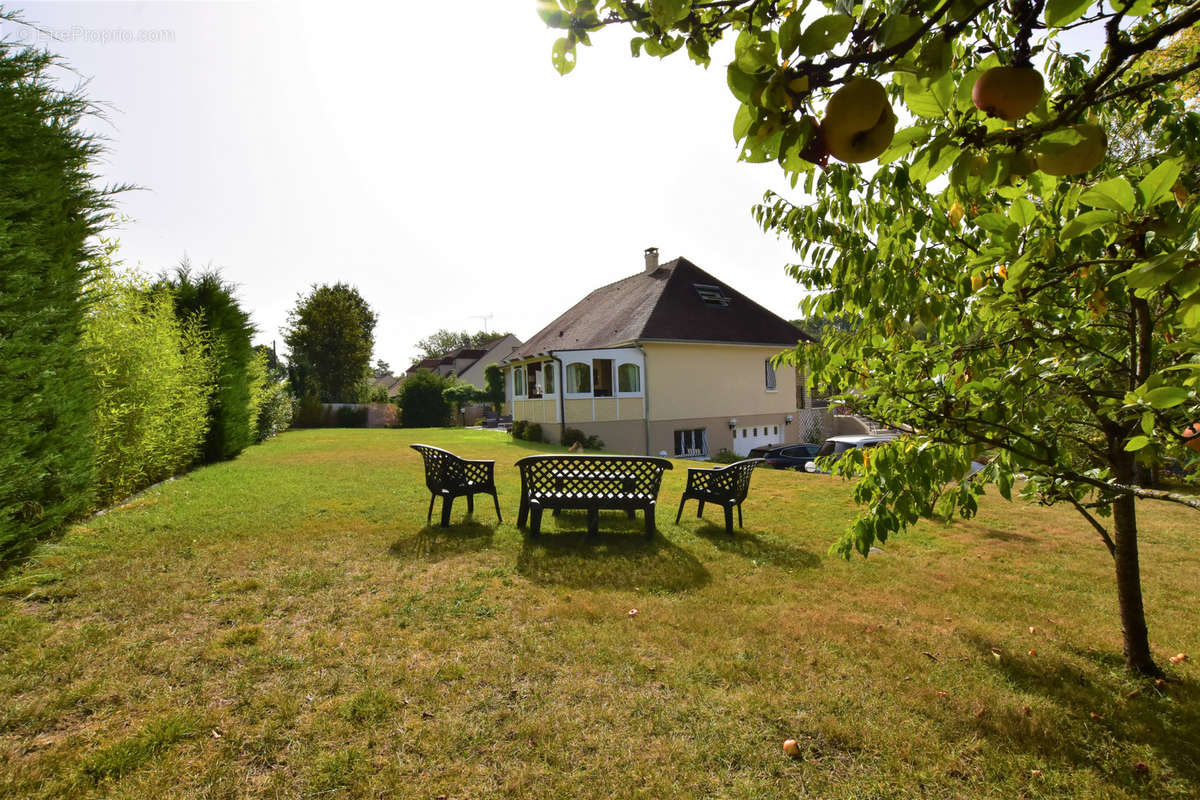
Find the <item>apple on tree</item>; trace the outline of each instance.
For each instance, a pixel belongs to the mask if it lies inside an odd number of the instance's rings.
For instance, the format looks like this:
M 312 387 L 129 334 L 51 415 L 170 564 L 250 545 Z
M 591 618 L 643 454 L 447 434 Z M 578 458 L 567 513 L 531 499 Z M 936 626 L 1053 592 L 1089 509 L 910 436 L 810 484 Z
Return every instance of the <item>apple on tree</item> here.
M 1104 130 L 1098 125 L 1090 123 L 1081 123 L 1070 127 L 1083 138 L 1079 142 L 1056 152 L 1041 152 L 1037 158 L 1038 169 L 1047 174 L 1060 177 L 1085 173 L 1093 169 L 1103 161 L 1107 148 L 1107 136 Z
M 836 91 L 829 100 L 820 126 L 829 154 L 846 163 L 862 163 L 876 158 L 891 146 L 897 120 L 884 87 L 875 80 L 859 77 L 851 80 Z
M 972 99 L 975 106 L 991 117 L 997 117 L 1006 121 L 1015 121 L 1025 116 L 1037 106 L 1044 92 L 1044 82 L 1041 74 L 1031 67 L 999 66 L 987 70 L 976 80 L 972 90 Z

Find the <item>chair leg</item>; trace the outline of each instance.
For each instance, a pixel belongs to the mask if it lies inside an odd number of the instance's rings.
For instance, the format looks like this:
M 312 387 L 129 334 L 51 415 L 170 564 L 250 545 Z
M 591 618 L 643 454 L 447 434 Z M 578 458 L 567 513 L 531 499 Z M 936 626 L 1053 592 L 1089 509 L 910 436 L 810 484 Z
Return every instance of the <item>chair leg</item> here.
M 738 516 L 738 527 L 743 528 L 742 508 L 740 502 L 737 506 Z
M 652 539 L 655 531 L 655 510 L 656 504 L 652 502 L 644 509 L 645 527 L 645 534 L 648 539 Z
M 703 500 L 699 500 L 698 503 L 697 518 L 702 518 L 705 503 Z
M 536 536 L 540 534 L 540 530 L 543 510 L 541 506 L 534 506 L 531 510 L 531 516 L 530 525 L 532 534 Z
M 595 535 L 598 533 L 599 519 L 598 509 L 590 508 L 588 511 L 588 535 Z
M 441 520 L 441 528 L 449 527 L 451 511 L 453 503 L 453 497 L 449 495 L 445 495 L 443 498 L 443 502 Z
M 468 514 L 473 515 L 474 511 L 473 494 L 467 494 Z
M 436 495 L 431 493 L 431 498 L 428 509 L 427 514 L 427 526 L 431 521 L 432 511 L 436 497 Z
M 632 509 L 626 509 L 626 514 L 629 519 L 636 519 L 636 510 L 631 508 Z
M 497 495 L 494 491 L 492 494 L 494 502 L 498 522 L 502 522 L 502 519 Z
M 732 513 L 733 509 L 733 506 L 725 506 L 724 509 L 725 524 L 726 530 L 729 535 L 733 535 Z
M 529 504 L 526 499 L 522 498 L 519 507 L 518 522 L 517 524 L 519 528 L 524 528 L 529 517 Z
M 677 516 L 675 522 L 678 525 L 681 517 L 685 502 L 686 502 L 686 498 L 682 498 L 678 509 Z

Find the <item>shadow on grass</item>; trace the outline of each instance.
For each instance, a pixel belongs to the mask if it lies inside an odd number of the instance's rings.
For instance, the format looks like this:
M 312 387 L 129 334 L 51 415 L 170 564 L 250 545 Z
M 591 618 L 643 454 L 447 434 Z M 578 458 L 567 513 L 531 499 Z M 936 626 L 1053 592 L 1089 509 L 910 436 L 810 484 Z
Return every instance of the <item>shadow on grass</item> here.
M 1120 754 L 1132 745 L 1151 748 L 1162 763 L 1151 768 L 1165 766 L 1192 785 L 1200 784 L 1200 688 L 1193 680 L 1173 681 L 1160 688 L 1148 680 L 1141 681 L 1124 672 L 1124 660 L 1117 652 L 1073 651 L 1079 661 L 1013 656 L 998 660 L 988 657 L 981 659 L 1013 688 L 1044 697 L 1069 717 L 1078 720 L 1078 725 L 1035 726 L 1025 714 L 1015 709 L 985 716 L 976 722 L 980 733 L 1007 747 L 1017 745 L 1035 755 L 1059 758 L 1101 771 L 1113 784 L 1128 789 L 1139 786 L 1146 780 L 1132 772 L 1134 758 L 1121 755 L 1103 764 L 1097 753 L 1114 750 L 1102 741 L 1109 737 Z M 967 636 L 967 641 L 986 655 L 991 647 L 979 637 Z
M 989 527 L 984 529 L 981 533 L 982 538 L 1010 542 L 1033 543 L 1038 541 L 1037 538 L 1024 534 Z
M 413 536 L 397 540 L 390 545 L 389 552 L 394 556 L 404 558 L 418 558 L 431 561 L 462 554 L 482 551 L 491 547 L 497 524 L 485 525 L 475 521 L 469 516 L 464 520 L 457 523 L 452 522 L 450 527 L 428 526 L 424 527 Z
M 638 589 L 654 591 L 681 592 L 706 584 L 712 577 L 695 557 L 675 545 L 658 532 L 650 539 L 645 537 L 643 519 L 630 520 L 622 513 L 601 513 L 599 533 L 588 535 L 586 513 L 565 512 L 557 518 L 548 514 L 543 518 L 542 533 L 536 537 L 527 530 L 517 564 L 519 573 L 536 584 L 568 586 L 578 588 Z
M 742 529 L 735 528 L 732 536 L 726 532 L 724 526 L 704 521 L 699 527 L 692 530 L 692 534 L 704 539 L 722 551 L 761 563 L 792 569 L 812 569 L 820 567 L 822 557 L 803 548 L 784 545 L 767 541 Z

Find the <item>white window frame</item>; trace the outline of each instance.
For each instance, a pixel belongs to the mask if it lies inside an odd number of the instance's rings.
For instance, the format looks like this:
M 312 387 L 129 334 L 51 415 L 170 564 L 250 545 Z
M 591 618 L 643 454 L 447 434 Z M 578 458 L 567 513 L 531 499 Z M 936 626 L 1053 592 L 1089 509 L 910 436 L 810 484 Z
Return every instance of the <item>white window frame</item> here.
M 617 373 L 617 396 L 624 396 L 633 397 L 642 395 L 642 370 L 640 365 L 633 362 L 625 361 L 618 364 L 616 369 Z M 637 388 L 633 390 L 621 390 L 621 376 L 622 370 L 632 369 L 635 383 Z
M 513 367 L 513 392 L 514 398 L 527 398 L 527 392 L 526 365 L 522 364 Z
M 707 428 L 695 428 L 693 429 L 677 429 L 673 431 L 673 442 L 674 456 L 682 458 L 707 457 L 709 450 Z M 696 448 L 696 434 L 699 434 L 700 448 Z M 690 448 L 685 445 L 692 444 Z M 680 444 L 684 445 L 681 449 Z

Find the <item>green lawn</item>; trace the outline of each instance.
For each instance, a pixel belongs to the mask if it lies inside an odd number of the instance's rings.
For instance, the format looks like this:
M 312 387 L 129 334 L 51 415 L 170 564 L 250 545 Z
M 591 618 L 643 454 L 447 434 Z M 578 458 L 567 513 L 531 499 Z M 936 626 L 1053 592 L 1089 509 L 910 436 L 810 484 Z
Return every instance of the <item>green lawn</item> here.
M 1195 797 L 1200 795 L 1200 607 L 1200 514 L 1171 508 L 1143 507 L 1143 566 L 1151 639 L 1173 678 L 1160 688 L 1124 676 L 1110 556 L 1071 511 L 1028 507 L 989 497 L 977 521 L 930 524 L 892 541 L 882 555 L 846 563 L 825 553 L 854 511 L 848 483 L 830 477 L 758 470 L 745 509 L 745 529 L 728 538 L 718 509 L 671 524 L 687 470 L 677 461 L 660 494 L 659 536 L 647 542 L 637 521 L 605 513 L 600 536 L 585 539 L 586 514 L 546 517 L 544 536 L 533 542 L 515 528 L 519 487 L 513 461 L 536 448 L 487 431 L 322 430 L 288 433 L 237 458 L 163 485 L 41 547 L 33 564 L 0 580 L 0 794 L 6 797 L 774 798 L 779 797 Z M 425 527 L 427 496 L 414 440 L 497 461 L 504 523 L 497 526 L 488 500 L 468 522 L 460 499 L 450 530 Z M 802 757 L 789 760 L 780 745 L 789 736 L 800 741 Z M 1168 667 L 1167 658 L 1181 651 L 1194 659 Z

